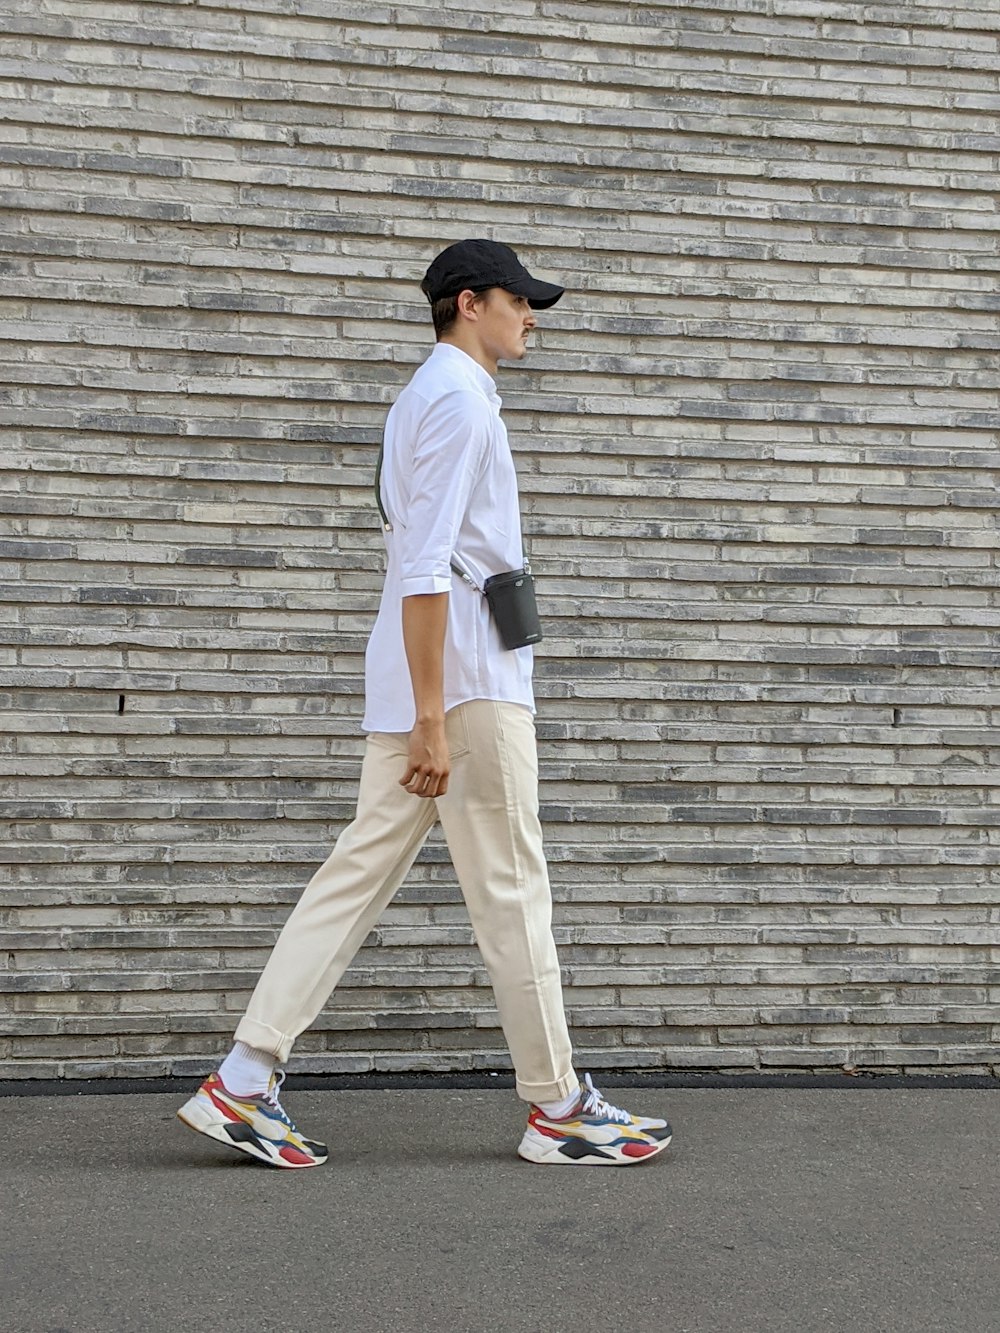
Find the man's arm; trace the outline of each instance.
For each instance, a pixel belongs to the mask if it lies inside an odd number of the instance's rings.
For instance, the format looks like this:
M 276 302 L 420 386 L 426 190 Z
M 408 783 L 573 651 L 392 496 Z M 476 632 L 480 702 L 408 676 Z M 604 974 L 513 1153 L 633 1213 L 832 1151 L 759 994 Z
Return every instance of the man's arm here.
M 416 723 L 410 737 L 407 771 L 401 783 L 411 793 L 429 798 L 446 793 L 450 766 L 444 724 L 444 645 L 452 580 L 451 561 L 472 490 L 491 445 L 492 414 L 483 396 L 467 388 L 448 392 L 431 404 L 421 418 L 409 470 L 409 496 L 405 523 L 398 530 L 401 578 L 403 637 L 416 708 Z
M 407 769 L 400 782 L 411 794 L 432 798 L 447 792 L 450 763 L 445 730 L 444 699 L 444 644 L 448 612 L 449 592 L 404 596 L 402 603 L 403 638 L 416 708 L 416 723 L 410 735 Z

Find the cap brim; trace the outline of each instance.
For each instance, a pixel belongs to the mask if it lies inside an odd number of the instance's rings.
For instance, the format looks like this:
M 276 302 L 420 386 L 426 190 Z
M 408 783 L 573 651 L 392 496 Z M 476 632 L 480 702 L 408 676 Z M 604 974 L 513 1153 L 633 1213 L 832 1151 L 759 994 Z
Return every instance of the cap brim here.
M 504 284 L 505 288 L 516 295 L 525 296 L 528 300 L 531 307 L 535 309 L 544 309 L 552 306 L 561 298 L 565 291 L 563 287 L 548 283 L 527 276 L 512 282 Z

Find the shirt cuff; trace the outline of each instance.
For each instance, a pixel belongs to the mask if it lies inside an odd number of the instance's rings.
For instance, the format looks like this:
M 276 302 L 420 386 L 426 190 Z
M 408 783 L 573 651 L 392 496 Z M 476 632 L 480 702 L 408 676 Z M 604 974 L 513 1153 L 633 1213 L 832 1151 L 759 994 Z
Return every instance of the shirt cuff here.
M 419 575 L 404 577 L 401 581 L 401 597 L 419 595 L 437 594 L 452 591 L 452 578 L 450 572 L 448 576 L 438 575 Z

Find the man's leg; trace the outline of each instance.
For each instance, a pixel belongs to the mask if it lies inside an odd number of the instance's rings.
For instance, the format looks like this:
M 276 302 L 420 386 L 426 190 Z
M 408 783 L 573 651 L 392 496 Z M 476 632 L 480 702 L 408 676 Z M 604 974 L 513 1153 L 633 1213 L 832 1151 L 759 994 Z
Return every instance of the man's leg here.
M 559 965 L 551 929 L 551 896 L 538 816 L 537 757 L 533 719 L 529 709 L 519 705 L 477 699 L 454 710 L 463 715 L 469 738 L 469 754 L 453 768 L 446 795 L 437 799 L 441 821 L 483 958 L 490 974 L 500 1018 L 515 1069 L 518 1095 L 528 1102 L 559 1102 L 578 1088 L 564 1012 Z
M 480 948 L 491 977 L 500 1018 L 513 1061 L 518 1095 L 532 1104 L 518 1155 L 534 1163 L 572 1165 L 629 1165 L 653 1157 L 669 1144 L 672 1131 L 665 1120 L 637 1117 L 605 1101 L 588 1076 L 580 1084 L 573 1069 L 571 1046 L 564 1015 L 560 973 L 551 927 L 551 898 L 538 814 L 537 757 L 533 719 L 528 709 L 512 704 L 476 700 L 455 710 L 464 720 L 470 743 L 469 754 L 454 766 L 446 796 L 437 798 L 440 816 Z
M 363 762 L 356 818 L 342 833 L 328 859 L 314 874 L 285 924 L 236 1031 L 236 1040 L 273 1054 L 278 1064 L 286 1062 L 296 1037 L 314 1021 L 363 942 L 404 879 L 436 819 L 435 802 L 412 795 L 398 784 L 406 766 L 407 736 L 378 734 L 369 737 Z
M 303 1136 L 278 1101 L 281 1076 L 273 1076 L 273 1064 L 286 1061 L 296 1036 L 312 1023 L 407 872 L 436 817 L 434 802 L 413 796 L 398 784 L 406 768 L 407 736 L 377 735 L 369 737 L 362 771 L 356 819 L 343 832 L 329 858 L 311 879 L 282 931 L 237 1030 L 237 1045 L 220 1067 L 177 1112 L 180 1119 L 192 1129 L 272 1166 L 299 1168 L 319 1165 L 327 1159 L 326 1146 Z

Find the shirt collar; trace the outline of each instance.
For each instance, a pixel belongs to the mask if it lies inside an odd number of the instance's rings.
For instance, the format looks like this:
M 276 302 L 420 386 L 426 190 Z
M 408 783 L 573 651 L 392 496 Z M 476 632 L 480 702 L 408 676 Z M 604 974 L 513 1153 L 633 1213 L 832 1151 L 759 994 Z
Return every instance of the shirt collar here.
M 501 400 L 497 392 L 497 384 L 483 367 L 465 352 L 453 344 L 437 341 L 432 353 L 433 357 L 443 358 L 450 361 L 468 377 L 486 396 L 499 405 Z

